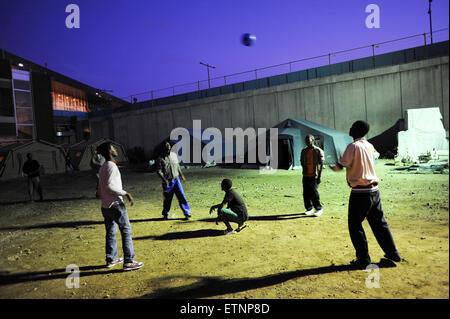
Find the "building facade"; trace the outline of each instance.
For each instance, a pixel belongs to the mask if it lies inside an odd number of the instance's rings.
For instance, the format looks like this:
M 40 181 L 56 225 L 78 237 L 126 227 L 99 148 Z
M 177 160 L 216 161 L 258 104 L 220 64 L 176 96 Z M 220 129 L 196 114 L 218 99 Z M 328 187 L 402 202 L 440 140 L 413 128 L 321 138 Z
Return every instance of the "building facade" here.
M 80 82 L 8 52 L 0 49 L 0 143 L 5 143 L 35 140 L 42 140 L 57 144 L 72 144 L 85 139 L 89 139 L 91 130 L 89 125 L 88 116 L 89 111 L 120 107 L 129 103 L 103 91 Z

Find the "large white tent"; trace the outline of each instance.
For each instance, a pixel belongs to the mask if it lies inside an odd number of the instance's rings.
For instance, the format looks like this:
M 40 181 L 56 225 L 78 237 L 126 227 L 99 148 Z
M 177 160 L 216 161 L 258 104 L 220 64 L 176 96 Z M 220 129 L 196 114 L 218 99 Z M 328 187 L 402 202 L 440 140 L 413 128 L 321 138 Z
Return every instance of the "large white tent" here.
M 40 140 L 41 141 L 18 142 L 0 146 L 0 179 L 5 180 L 20 177 L 22 177 L 22 172 L 23 165 L 27 158 L 26 156 L 29 152 L 41 165 L 43 175 L 44 174 L 52 174 L 65 172 L 65 163 L 64 150 L 60 146 L 52 144 L 48 142 Z
M 398 146 L 397 155 L 399 159 L 406 159 L 414 161 L 418 160 L 419 156 L 428 154 L 432 155 L 436 153 L 449 150 L 449 144 L 446 131 L 442 122 L 442 116 L 438 107 L 431 108 L 409 109 L 406 112 L 406 116 L 407 130 L 398 132 Z

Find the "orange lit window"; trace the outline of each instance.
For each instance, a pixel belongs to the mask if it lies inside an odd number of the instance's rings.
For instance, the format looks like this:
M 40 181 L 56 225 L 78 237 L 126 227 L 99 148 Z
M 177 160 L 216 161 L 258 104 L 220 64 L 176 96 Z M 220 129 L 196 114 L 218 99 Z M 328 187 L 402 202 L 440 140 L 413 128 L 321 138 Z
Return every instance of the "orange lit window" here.
M 81 90 L 72 87 L 61 83 L 56 81 L 52 81 L 52 86 L 53 108 L 55 110 L 74 111 L 83 112 L 87 112 L 87 96 L 85 92 Z

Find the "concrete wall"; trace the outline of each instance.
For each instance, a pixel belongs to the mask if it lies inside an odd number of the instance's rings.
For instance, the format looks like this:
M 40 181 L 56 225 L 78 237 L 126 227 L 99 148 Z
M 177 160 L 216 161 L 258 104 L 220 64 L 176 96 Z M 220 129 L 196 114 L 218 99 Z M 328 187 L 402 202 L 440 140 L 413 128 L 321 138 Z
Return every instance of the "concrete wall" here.
M 449 56 L 404 64 L 298 82 L 261 89 L 247 91 L 127 112 L 113 114 L 114 138 L 128 149 L 139 145 L 150 155 L 157 144 L 169 136 L 172 129 L 178 127 L 192 128 L 192 121 L 198 119 L 202 121 L 202 128 L 215 127 L 221 130 L 223 135 L 225 127 L 258 128 L 269 128 L 288 118 L 304 119 L 346 132 L 354 121 L 361 119 L 369 122 L 372 126 L 368 138 L 378 135 L 393 125 L 398 119 L 403 117 L 406 109 L 415 108 L 440 107 L 445 128 L 449 130 Z M 92 118 L 91 129 L 95 137 L 106 137 L 108 125 L 101 125 L 97 122 L 107 121 L 101 118 Z

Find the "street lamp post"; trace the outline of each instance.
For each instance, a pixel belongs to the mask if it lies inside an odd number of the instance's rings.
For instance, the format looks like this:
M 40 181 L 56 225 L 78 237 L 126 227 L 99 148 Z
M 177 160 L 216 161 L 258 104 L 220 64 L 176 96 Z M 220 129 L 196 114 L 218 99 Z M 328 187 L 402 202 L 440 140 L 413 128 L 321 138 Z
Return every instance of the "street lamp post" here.
M 215 66 L 210 65 L 206 63 L 200 62 L 200 64 L 205 66 L 207 67 L 208 79 L 208 88 L 210 88 L 210 78 L 209 69 L 211 68 L 215 69 Z

